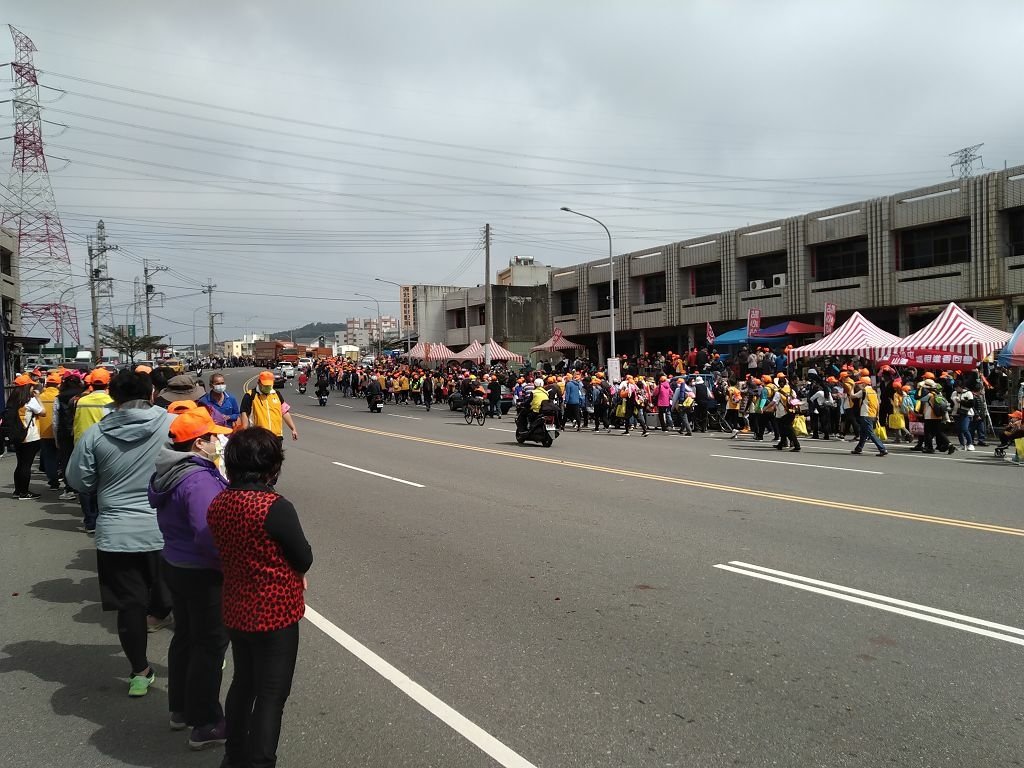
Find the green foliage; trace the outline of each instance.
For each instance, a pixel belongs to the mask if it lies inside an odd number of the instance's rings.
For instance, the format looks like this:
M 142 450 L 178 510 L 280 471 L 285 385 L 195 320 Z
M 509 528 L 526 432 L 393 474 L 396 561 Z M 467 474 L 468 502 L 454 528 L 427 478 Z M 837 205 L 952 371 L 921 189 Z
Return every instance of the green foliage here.
M 111 348 L 128 357 L 133 364 L 137 355 L 142 355 L 144 360 L 150 351 L 158 346 L 163 338 L 163 336 L 144 335 L 140 336 L 130 335 L 123 326 L 103 326 L 100 336 L 100 342 L 103 347 Z

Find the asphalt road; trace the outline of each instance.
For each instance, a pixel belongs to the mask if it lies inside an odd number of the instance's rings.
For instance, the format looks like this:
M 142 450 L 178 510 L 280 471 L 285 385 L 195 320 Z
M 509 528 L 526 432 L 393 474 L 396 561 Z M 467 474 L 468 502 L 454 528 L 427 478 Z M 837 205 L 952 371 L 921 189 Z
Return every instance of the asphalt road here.
M 296 504 L 315 553 L 295 687 L 285 715 L 280 766 L 1019 766 L 1024 747 L 1024 712 L 1017 675 L 1024 639 L 1020 561 L 1024 530 L 1018 498 L 1022 470 L 982 453 L 924 457 L 895 446 L 887 459 L 849 455 L 850 443 L 807 441 L 801 454 L 775 452 L 768 444 L 718 436 L 565 434 L 550 449 L 515 445 L 509 419 L 471 426 L 445 408 L 390 407 L 371 415 L 362 401 L 333 397 L 327 407 L 289 391 L 301 439 L 290 445 L 280 490 Z M 11 766 L 216 766 L 220 753 L 186 755 L 183 737 L 166 730 L 163 678 L 141 702 L 125 697 L 125 667 L 110 618 L 99 611 L 91 540 L 76 531 L 77 510 L 52 500 L 44 504 L 0 501 L 5 548 L 0 564 L 5 596 L 0 615 L 0 712 Z M 152 659 L 161 673 L 169 633 L 152 635 Z M 227 373 L 231 391 L 239 392 L 252 370 Z

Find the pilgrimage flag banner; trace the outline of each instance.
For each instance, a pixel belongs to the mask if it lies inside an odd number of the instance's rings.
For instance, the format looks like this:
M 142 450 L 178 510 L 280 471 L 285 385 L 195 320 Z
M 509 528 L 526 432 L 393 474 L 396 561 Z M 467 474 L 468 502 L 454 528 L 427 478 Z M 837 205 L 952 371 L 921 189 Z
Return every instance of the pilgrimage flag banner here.
M 709 321 L 706 325 L 706 339 L 709 346 L 713 345 L 715 341 L 715 335 L 712 327 Z
M 751 308 L 748 310 L 747 327 L 747 337 L 753 337 L 759 335 L 761 324 L 761 310 L 758 308 Z
M 826 336 L 832 333 L 835 327 L 836 315 L 836 305 L 833 303 L 826 303 L 825 306 L 824 313 L 823 334 Z

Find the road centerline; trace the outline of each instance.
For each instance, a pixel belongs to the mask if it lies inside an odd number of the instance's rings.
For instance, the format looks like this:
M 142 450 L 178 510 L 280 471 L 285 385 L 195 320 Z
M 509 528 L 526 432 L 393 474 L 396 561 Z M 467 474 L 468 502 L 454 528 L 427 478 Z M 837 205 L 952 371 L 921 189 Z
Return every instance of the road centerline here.
M 423 489 L 426 485 L 369 470 L 333 460 L 333 464 L 341 467 L 362 473 L 403 484 Z
M 734 460 L 738 460 L 783 465 L 828 470 L 870 474 L 877 475 L 884 475 L 885 473 L 880 471 L 866 470 L 851 468 L 836 467 L 795 462 L 747 457 L 733 456 L 717 454 L 709 454 L 710 457 Z

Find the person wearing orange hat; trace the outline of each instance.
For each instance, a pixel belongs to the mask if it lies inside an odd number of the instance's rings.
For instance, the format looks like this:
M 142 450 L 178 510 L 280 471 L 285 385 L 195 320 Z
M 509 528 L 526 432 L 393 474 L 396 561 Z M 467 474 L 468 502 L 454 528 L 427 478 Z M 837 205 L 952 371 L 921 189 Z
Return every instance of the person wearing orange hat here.
M 285 425 L 289 428 L 293 441 L 297 441 L 299 436 L 292 417 L 284 408 L 285 400 L 274 388 L 274 375 L 270 370 L 259 373 L 257 387 L 245 394 L 240 405 L 239 425 L 242 430 L 255 425 L 268 429 L 283 440 L 283 429 Z
M 172 729 L 192 727 L 188 745 L 196 750 L 226 741 L 223 711 L 219 700 L 223 661 L 229 638 L 222 619 L 222 575 L 220 558 L 207 524 L 207 512 L 213 500 L 228 486 L 214 462 L 219 450 L 219 436 L 230 434 L 232 428 L 216 425 L 206 407 L 194 406 L 180 412 L 168 427 L 171 446 L 162 448 L 157 457 L 148 492 L 163 538 L 163 575 L 170 591 L 175 619 L 174 632 L 168 651 L 168 702 Z M 176 401 L 171 407 L 182 408 L 187 401 Z
M 862 375 L 857 381 L 851 394 L 851 398 L 857 411 L 857 422 L 860 433 L 858 443 L 851 453 L 859 456 L 869 438 L 878 450 L 878 457 L 884 457 L 888 455 L 888 451 L 875 432 L 880 410 L 880 402 L 877 394 L 871 385 L 870 377 Z
M 110 372 L 103 368 L 96 368 L 85 379 L 91 390 L 73 401 L 73 434 L 75 446 L 79 444 L 86 433 L 103 419 L 113 408 L 113 401 L 107 391 L 111 378 Z M 89 535 L 94 534 L 98 512 L 98 502 L 95 493 L 86 493 L 68 483 L 78 493 L 83 515 L 83 523 L 82 530 Z
M 60 464 L 53 423 L 54 406 L 58 395 L 61 382 L 60 375 L 55 371 L 50 371 L 45 380 L 45 385 L 37 398 L 44 410 L 37 418 L 40 435 L 40 456 L 42 468 L 47 477 L 49 490 L 60 491 Z
M 917 389 L 917 407 L 924 423 L 924 433 L 917 444 L 911 450 L 931 454 L 937 451 L 951 455 L 957 450 L 951 445 L 943 433 L 942 426 L 948 412 L 948 403 L 943 396 L 941 385 L 936 381 L 933 372 L 924 373 Z
M 18 461 L 13 473 L 14 489 L 14 498 L 20 500 L 31 500 L 40 499 L 40 494 L 31 492 L 30 483 L 33 462 L 41 447 L 40 431 L 37 418 L 45 411 L 35 394 L 35 383 L 30 376 L 23 374 L 15 378 L 13 382 L 14 389 L 8 397 L 2 420 L 4 437 L 13 448 Z

